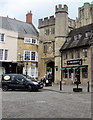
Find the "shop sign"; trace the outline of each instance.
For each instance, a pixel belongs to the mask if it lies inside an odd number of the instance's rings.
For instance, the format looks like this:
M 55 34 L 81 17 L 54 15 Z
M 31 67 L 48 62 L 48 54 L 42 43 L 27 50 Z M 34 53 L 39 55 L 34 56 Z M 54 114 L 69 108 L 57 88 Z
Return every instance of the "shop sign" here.
M 76 64 L 82 65 L 82 59 L 77 59 L 79 60 L 73 60 L 67 61 L 67 65 L 71 65 Z

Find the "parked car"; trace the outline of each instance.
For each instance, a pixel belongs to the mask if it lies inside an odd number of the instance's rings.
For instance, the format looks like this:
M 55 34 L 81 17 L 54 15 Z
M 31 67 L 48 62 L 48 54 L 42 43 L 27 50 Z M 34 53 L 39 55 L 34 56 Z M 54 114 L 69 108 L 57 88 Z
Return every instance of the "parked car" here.
M 32 81 L 32 80 L 27 78 L 21 74 L 4 74 L 3 73 L 1 82 L 2 88 L 3 89 L 1 90 L 6 91 L 10 89 L 14 90 L 17 89 L 26 89 L 30 91 L 39 90 L 37 89 L 42 89 L 43 88 L 43 84 L 40 82 Z

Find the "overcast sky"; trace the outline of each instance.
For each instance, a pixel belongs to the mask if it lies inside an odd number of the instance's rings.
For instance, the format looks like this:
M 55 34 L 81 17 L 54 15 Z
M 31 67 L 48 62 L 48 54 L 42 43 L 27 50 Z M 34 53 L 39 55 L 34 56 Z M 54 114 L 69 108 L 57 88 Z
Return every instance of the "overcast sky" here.
M 91 2 L 93 1 L 91 0 L 0 0 L 0 16 L 5 16 L 3 17 L 9 16 L 11 18 L 15 18 L 22 21 L 25 21 L 25 16 L 27 12 L 31 10 L 33 14 L 33 23 L 37 28 L 38 24 L 38 19 L 41 19 L 42 18 L 51 16 L 55 14 L 55 5 L 62 4 L 62 5 L 66 4 L 68 6 L 69 12 L 69 17 L 75 19 L 76 19 L 78 12 L 78 7 L 80 7 L 86 2 L 92 3 Z

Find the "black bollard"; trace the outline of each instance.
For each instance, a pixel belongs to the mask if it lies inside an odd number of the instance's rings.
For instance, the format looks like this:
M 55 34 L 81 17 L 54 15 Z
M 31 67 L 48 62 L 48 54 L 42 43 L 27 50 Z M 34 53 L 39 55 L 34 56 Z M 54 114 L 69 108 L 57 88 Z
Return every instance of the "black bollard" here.
M 62 82 L 60 80 L 60 92 L 62 89 Z
M 87 92 L 91 92 L 89 90 L 90 85 L 89 87 L 89 81 L 86 83 L 88 83 L 87 90 Z

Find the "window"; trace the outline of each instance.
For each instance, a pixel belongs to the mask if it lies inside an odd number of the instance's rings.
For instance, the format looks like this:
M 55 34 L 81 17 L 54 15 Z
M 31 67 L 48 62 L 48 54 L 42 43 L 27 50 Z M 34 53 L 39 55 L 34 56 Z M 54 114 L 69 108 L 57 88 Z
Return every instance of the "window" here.
M 55 34 L 55 28 L 51 28 L 51 34 Z
M 88 78 L 88 67 L 84 68 L 82 68 L 82 78 Z
M 85 38 L 89 38 L 91 36 L 91 32 L 89 31 L 88 30 L 85 34 Z
M 83 57 L 87 57 L 87 48 L 83 48 L 82 52 L 83 50 Z
M 36 52 L 31 52 L 31 60 L 35 60 L 35 55 L 36 57 L 35 53 Z
M 74 51 L 72 49 L 70 52 L 70 58 L 73 59 L 74 57 Z
M 4 50 L 2 49 L 0 49 L 0 60 L 3 60 Z
M 29 43 L 29 45 L 32 41 L 32 39 L 30 38 L 26 38 L 25 36 L 24 41 L 24 43 Z
M 47 44 L 44 44 L 44 53 L 47 53 Z
M 80 33 L 76 35 L 75 34 L 74 39 L 75 41 L 80 39 L 82 36 L 82 34 Z
M 37 39 L 31 38 L 29 38 L 25 37 L 24 39 L 24 43 L 31 44 L 37 44 Z
M 5 60 L 7 60 L 8 56 L 8 50 L 5 50 Z
M 74 72 L 73 69 L 69 69 L 69 77 L 70 79 L 73 72 Z
M 64 71 L 63 69 L 63 77 L 66 78 L 68 77 L 68 73 L 66 68 Z
M 32 51 L 26 50 L 24 52 L 24 60 L 37 61 L 38 61 L 38 53 L 36 51 Z
M 64 54 L 64 60 L 67 59 L 68 59 L 68 55 L 66 51 Z
M 36 39 L 33 39 L 32 37 L 32 44 L 36 44 Z
M 46 35 L 49 35 L 49 29 L 46 29 L 45 32 Z
M 8 50 L 4 49 L 0 49 L 0 60 L 7 60 L 8 56 Z
M 0 34 L 0 42 L 4 42 L 4 34 Z
M 24 55 L 24 57 L 25 55 L 24 60 L 30 60 L 30 51 L 26 51 L 28 50 L 24 51 L 25 52 Z
M 76 58 L 80 58 L 80 50 L 76 50 Z
M 71 37 L 67 37 L 66 42 L 68 43 L 71 39 Z

